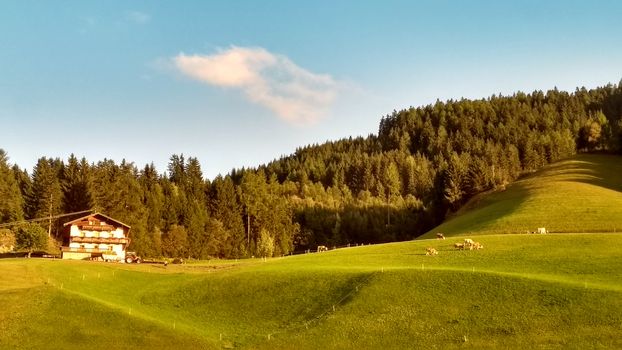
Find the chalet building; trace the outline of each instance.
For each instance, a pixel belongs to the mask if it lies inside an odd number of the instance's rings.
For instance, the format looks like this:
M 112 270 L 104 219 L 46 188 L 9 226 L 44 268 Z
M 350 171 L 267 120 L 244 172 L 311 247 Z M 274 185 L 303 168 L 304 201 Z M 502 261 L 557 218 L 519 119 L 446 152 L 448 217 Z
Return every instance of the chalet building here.
M 129 232 L 131 227 L 121 222 L 100 213 L 95 213 L 71 221 L 64 224 L 63 231 L 63 244 L 61 250 L 62 259 L 78 259 L 107 258 L 114 257 L 115 260 L 125 261 L 126 247 L 130 243 Z

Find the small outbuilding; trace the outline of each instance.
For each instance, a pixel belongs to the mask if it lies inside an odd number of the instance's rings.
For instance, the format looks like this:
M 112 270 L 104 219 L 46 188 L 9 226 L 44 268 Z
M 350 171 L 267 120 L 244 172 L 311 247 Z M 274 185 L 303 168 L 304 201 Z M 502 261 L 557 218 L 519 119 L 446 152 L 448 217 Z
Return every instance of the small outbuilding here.
M 63 259 L 76 259 L 80 260 L 91 259 L 100 259 L 114 257 L 114 260 L 123 261 L 125 260 L 126 249 L 130 242 L 129 233 L 131 227 L 118 220 L 112 218 L 100 213 L 94 213 L 68 222 L 63 225 L 63 244 L 61 248 L 61 255 Z

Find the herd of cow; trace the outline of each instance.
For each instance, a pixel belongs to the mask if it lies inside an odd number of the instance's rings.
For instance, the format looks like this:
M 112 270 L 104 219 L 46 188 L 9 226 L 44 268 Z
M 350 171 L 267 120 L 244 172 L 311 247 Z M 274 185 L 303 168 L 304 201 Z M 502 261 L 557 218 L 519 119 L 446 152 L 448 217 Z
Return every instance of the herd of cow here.
M 473 250 L 478 250 L 484 247 L 480 242 L 476 242 L 469 238 L 465 238 L 463 243 L 454 243 L 454 247 L 459 250 L 466 250 L 464 249 Z M 431 256 L 438 255 L 438 250 L 432 247 L 426 247 L 426 255 Z M 444 240 L 445 238 L 444 233 L 437 233 L 436 235 L 437 239 Z
M 476 242 L 469 238 L 465 238 L 463 243 L 455 243 L 454 248 L 458 250 L 477 250 L 485 248 L 480 242 Z M 426 255 L 431 256 L 438 255 L 438 250 L 432 247 L 426 247 Z M 548 229 L 547 231 L 546 228 L 538 228 L 536 232 L 527 232 L 530 233 L 535 233 L 544 234 L 548 233 Z M 317 252 L 328 251 L 328 247 L 321 245 L 317 247 Z M 445 240 L 445 237 L 443 233 L 437 233 L 436 238 L 440 240 Z

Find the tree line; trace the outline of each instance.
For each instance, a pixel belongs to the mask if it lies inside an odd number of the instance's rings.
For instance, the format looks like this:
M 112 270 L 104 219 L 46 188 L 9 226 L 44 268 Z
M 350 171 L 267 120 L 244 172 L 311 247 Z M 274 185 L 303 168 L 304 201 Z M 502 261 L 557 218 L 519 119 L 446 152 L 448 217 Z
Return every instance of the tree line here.
M 205 179 L 197 158 L 172 155 L 165 173 L 158 172 L 152 164 L 140 168 L 125 160 L 119 164 L 107 159 L 94 163 L 71 156 L 66 160 L 42 157 L 30 172 L 9 163 L 8 155 L 0 149 L 0 223 L 94 209 L 132 226 L 130 248 L 145 256 L 189 257 L 198 259 L 280 255 L 321 245 L 336 246 L 351 243 L 374 243 L 411 239 L 431 229 L 476 194 L 502 188 L 522 175 L 579 152 L 605 151 L 618 153 L 622 148 L 622 84 L 610 85 L 594 89 L 577 89 L 572 93 L 556 90 L 491 97 L 478 100 L 451 100 L 394 112 L 381 118 L 378 134 L 346 139 L 298 148 L 295 153 L 256 168 L 233 169 L 228 175 Z M 56 219 L 51 233 L 58 236 L 63 223 Z

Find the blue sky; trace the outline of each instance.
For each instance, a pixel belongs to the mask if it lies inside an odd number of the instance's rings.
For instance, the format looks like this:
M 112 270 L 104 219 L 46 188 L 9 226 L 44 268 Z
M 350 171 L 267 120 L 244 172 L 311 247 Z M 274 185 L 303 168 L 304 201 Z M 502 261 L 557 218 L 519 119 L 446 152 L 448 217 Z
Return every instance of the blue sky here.
M 44 156 L 67 158 L 71 152 L 94 163 L 104 158 L 134 161 L 139 168 L 152 161 L 162 173 L 172 153 L 198 157 L 207 178 L 244 166 L 254 166 L 293 152 L 299 146 L 376 132 L 381 117 L 395 110 L 452 98 L 481 98 L 492 94 L 551 89 L 574 90 L 576 86 L 596 87 L 622 79 L 622 1 L 165 1 L 4 1 L 0 2 L 0 147 L 7 151 L 11 161 L 30 171 L 38 158 Z

